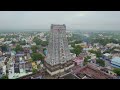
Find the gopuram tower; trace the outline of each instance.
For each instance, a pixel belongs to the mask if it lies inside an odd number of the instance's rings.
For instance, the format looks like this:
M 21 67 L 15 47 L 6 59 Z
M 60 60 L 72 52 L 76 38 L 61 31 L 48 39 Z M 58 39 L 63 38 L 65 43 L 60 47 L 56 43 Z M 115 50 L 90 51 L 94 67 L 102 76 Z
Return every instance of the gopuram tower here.
M 49 42 L 48 47 L 48 51 L 47 56 L 45 60 L 45 63 L 44 64 L 47 70 L 47 71 L 50 75 L 54 75 L 65 71 L 66 70 L 67 70 L 74 66 L 72 59 L 72 57 L 70 53 L 70 51 L 68 45 L 68 41 L 66 35 L 66 26 L 65 24 L 61 25 L 56 25 L 52 24 L 51 27 Z

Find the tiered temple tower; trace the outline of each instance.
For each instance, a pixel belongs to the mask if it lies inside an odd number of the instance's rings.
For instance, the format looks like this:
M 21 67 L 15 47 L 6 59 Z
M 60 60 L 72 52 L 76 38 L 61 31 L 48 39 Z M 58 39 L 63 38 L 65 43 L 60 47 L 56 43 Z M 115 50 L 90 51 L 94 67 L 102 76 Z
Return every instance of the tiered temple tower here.
M 47 57 L 45 61 L 45 65 L 47 69 L 47 71 L 50 75 L 54 75 L 69 69 L 70 68 L 74 66 L 72 59 L 72 57 L 70 53 L 70 51 L 68 47 L 68 43 L 66 35 L 66 26 L 65 24 L 61 25 L 56 25 L 52 24 L 51 27 L 49 42 L 48 49 Z

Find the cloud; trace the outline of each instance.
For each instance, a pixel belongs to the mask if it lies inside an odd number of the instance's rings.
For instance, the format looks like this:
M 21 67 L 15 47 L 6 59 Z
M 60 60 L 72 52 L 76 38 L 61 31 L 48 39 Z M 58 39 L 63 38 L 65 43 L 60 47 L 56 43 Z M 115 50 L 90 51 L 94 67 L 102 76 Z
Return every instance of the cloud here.
M 49 29 L 51 24 L 66 24 L 67 28 L 74 29 L 94 29 L 98 30 L 103 29 L 115 29 L 119 30 L 120 28 L 120 11 L 4 11 L 0 11 L 0 29 L 19 29 Z

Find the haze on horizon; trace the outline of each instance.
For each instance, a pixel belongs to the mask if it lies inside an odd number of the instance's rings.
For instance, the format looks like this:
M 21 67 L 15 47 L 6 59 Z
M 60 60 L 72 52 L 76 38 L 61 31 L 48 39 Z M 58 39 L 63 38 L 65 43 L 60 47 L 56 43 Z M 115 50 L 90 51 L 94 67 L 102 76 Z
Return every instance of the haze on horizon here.
M 120 32 L 120 11 L 0 11 L 0 31 L 3 30 L 21 30 L 28 29 L 26 30 L 33 29 L 50 29 L 51 24 L 66 24 L 67 28 L 67 30 L 73 30 L 77 29 L 82 30 L 111 30 L 119 30 Z

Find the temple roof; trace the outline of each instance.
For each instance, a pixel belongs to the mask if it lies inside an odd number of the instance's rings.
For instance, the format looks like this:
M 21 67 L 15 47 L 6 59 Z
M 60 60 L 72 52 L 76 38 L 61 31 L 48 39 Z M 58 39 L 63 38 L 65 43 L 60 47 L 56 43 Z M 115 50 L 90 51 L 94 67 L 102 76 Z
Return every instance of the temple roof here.
M 86 74 L 84 75 L 89 76 L 94 79 L 114 79 L 115 77 L 103 72 L 97 68 L 95 68 L 97 67 L 91 64 L 90 64 L 88 65 L 87 65 L 83 67 L 82 68 L 78 67 L 75 69 L 74 67 L 73 73 L 78 75 L 81 74 Z

